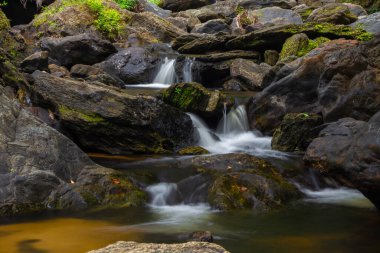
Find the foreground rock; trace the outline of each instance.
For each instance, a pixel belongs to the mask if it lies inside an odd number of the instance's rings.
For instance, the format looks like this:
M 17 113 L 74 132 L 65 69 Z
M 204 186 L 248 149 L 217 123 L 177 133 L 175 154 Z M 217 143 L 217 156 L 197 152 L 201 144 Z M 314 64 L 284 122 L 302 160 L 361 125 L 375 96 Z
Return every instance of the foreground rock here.
M 191 145 L 193 133 L 192 122 L 186 114 L 165 104 L 155 97 L 141 96 L 132 96 L 121 90 L 99 83 L 83 82 L 60 78 L 41 72 L 33 73 L 34 83 L 30 88 L 36 99 L 33 100 L 34 104 L 49 107 L 57 113 L 63 128 L 80 146 L 87 150 L 94 150 L 113 154 L 130 153 L 168 153 L 185 146 Z
M 379 135 L 380 123 L 380 111 L 367 122 L 355 120 L 351 118 L 345 118 L 331 124 L 323 130 L 315 140 L 310 145 L 304 158 L 306 164 L 318 170 L 325 175 L 333 177 L 337 180 L 346 185 L 356 188 L 360 191 L 380 210 L 380 139 Z
M 122 175 L 118 172 L 95 164 L 70 140 L 32 115 L 24 109 L 14 100 L 7 97 L 4 88 L 0 86 L 0 157 L 1 161 L 0 168 L 0 216 L 10 216 L 50 209 L 81 209 L 93 206 L 134 206 L 144 204 L 147 196 L 130 178 Z
M 217 155 L 197 157 L 193 158 L 192 163 L 200 172 L 211 177 L 211 182 L 208 192 L 208 201 L 214 207 L 222 210 L 241 209 L 249 209 L 257 211 L 267 211 L 280 208 L 290 201 L 300 197 L 298 189 L 284 178 L 280 174 L 271 164 L 262 159 L 245 154 L 227 154 L 225 155 Z
M 120 241 L 102 249 L 94 250 L 87 253 L 137 253 L 141 252 L 148 253 L 162 252 L 181 253 L 229 253 L 225 249 L 220 246 L 216 244 L 203 242 L 191 242 L 180 244 L 150 244 L 146 243 L 126 242 Z
M 286 113 L 295 113 L 308 112 L 321 113 L 325 122 L 331 122 L 343 117 L 352 117 L 362 120 L 367 120 L 380 109 L 379 87 L 380 67 L 379 57 L 380 37 L 368 42 L 359 44 L 355 41 L 338 40 L 324 43 L 322 47 L 313 50 L 301 60 L 295 61 L 290 67 L 286 65 L 277 72 L 278 76 L 262 93 L 251 101 L 248 107 L 248 115 L 251 126 L 267 133 L 272 133 L 274 128 L 278 126 Z

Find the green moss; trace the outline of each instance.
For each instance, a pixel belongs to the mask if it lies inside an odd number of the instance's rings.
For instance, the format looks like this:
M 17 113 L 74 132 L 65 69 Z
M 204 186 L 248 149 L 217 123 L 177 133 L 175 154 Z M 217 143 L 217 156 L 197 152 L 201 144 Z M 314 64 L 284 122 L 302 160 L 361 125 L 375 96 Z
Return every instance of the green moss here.
M 162 7 L 164 3 L 164 1 L 162 0 L 147 0 L 150 2 L 160 7 Z
M 79 110 L 70 108 L 63 105 L 60 105 L 58 109 L 61 118 L 75 118 L 80 119 L 88 123 L 96 125 L 99 124 L 109 124 L 107 120 L 95 113 L 86 113 L 82 112 Z
M 191 147 L 187 147 L 178 151 L 178 154 L 183 155 L 199 155 L 207 154 L 211 153 L 207 150 L 201 147 L 197 146 L 193 146 Z
M 1 11 L 0 12 L 0 30 L 6 30 L 10 28 L 10 23 L 8 19 L 5 14 Z

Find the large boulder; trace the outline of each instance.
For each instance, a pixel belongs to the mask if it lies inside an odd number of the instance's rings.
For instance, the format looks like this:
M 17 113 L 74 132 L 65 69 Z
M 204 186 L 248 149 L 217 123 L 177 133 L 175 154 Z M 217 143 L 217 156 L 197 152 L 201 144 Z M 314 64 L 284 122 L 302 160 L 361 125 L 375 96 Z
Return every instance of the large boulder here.
M 61 65 L 65 66 L 70 67 L 76 64 L 86 64 L 90 65 L 101 62 L 111 55 L 117 52 L 116 48 L 108 41 L 100 39 L 89 34 L 81 34 L 72 36 L 68 36 L 63 38 L 44 38 L 41 43 L 42 49 L 48 51 L 50 57 L 58 61 Z
M 254 26 L 277 25 L 300 24 L 304 23 L 303 22 L 301 16 L 295 12 L 291 10 L 284 9 L 277 7 L 269 7 L 265 8 L 251 11 L 248 11 L 248 15 L 247 18 L 251 21 L 250 24 Z
M 146 243 L 126 242 L 120 241 L 110 245 L 102 249 L 94 250 L 87 253 L 108 253 L 110 252 L 115 253 L 138 252 L 150 253 L 161 252 L 184 253 L 230 253 L 222 247 L 216 244 L 204 242 L 189 242 L 181 244 L 152 244 Z
M 325 22 L 336 24 L 342 24 L 347 25 L 352 23 L 356 21 L 357 20 L 357 16 L 353 13 L 350 10 L 346 5 L 337 3 L 332 3 L 323 6 L 313 11 L 307 19 L 306 21 L 309 22 L 318 22 L 322 23 Z
M 127 84 L 131 84 L 150 83 L 153 79 L 153 74 L 155 73 L 157 65 L 160 61 L 158 56 L 152 53 L 148 49 L 140 47 L 130 47 L 119 52 L 98 65 L 98 66 L 111 75 L 117 77 Z
M 164 0 L 162 6 L 164 9 L 171 10 L 175 12 L 184 11 L 190 9 L 196 9 L 200 7 L 214 3 L 214 1 L 212 0 Z
M 295 199 L 301 196 L 297 188 L 289 182 L 269 163 L 262 159 L 245 154 L 228 154 L 224 155 L 217 155 L 196 157 L 192 159 L 192 163 L 202 174 L 210 175 L 211 181 L 208 191 L 208 201 L 214 207 L 222 210 L 241 209 L 249 209 L 259 211 L 266 211 L 276 209 L 281 207 L 290 201 Z
M 26 58 L 21 62 L 20 67 L 22 71 L 28 73 L 32 73 L 36 70 L 40 70 L 44 71 L 48 70 L 48 59 L 49 53 L 46 51 L 41 51 L 35 53 L 31 55 Z
M 102 69 L 98 67 L 94 66 L 79 64 L 77 64 L 72 67 L 70 71 L 71 77 L 77 78 L 79 79 L 83 79 L 87 81 L 104 83 L 104 84 L 121 88 L 124 88 L 125 84 L 122 80 L 116 77 L 109 74 Z
M 321 116 L 317 114 L 301 113 L 290 113 L 285 115 L 283 120 L 278 128 L 274 132 L 271 144 L 272 149 L 287 152 L 302 151 L 306 151 L 308 146 L 318 135 L 322 127 L 323 121 Z
M 350 26 L 356 28 L 361 28 L 375 35 L 379 35 L 380 33 L 380 12 L 377 12 L 362 18 L 351 24 Z
M 380 37 L 368 42 L 360 44 L 355 41 L 338 40 L 325 43 L 322 47 L 313 50 L 302 59 L 294 62 L 293 67 L 283 72 L 279 79 L 270 84 L 260 95 L 252 99 L 248 107 L 248 115 L 251 127 L 256 128 L 267 133 L 272 133 L 274 128 L 278 126 L 286 113 L 295 112 L 310 112 L 321 113 L 325 122 L 331 122 L 343 117 L 352 117 L 362 120 L 367 120 L 380 109 L 379 84 L 380 77 L 379 46 Z
M 213 19 L 201 24 L 199 24 L 194 27 L 192 31 L 192 33 L 201 33 L 214 34 L 220 32 L 230 33 L 231 31 L 231 29 L 229 25 L 222 19 Z
M 217 34 L 209 34 L 198 37 L 191 37 L 187 36 L 184 38 L 179 37 L 175 42 L 174 40 L 173 48 L 179 52 L 185 54 L 201 54 L 209 52 L 221 51 L 225 51 L 225 46 L 227 41 L 231 39 L 232 37 L 228 35 L 216 33 Z M 179 42 L 178 40 L 183 40 L 183 41 Z M 185 38 L 189 40 L 184 40 Z
M 345 118 L 331 124 L 323 130 L 315 140 L 308 147 L 304 160 L 306 164 L 318 170 L 325 175 L 333 177 L 337 180 L 346 185 L 357 188 L 360 191 L 370 200 L 374 203 L 376 207 L 380 210 L 380 166 L 379 162 L 380 156 L 380 140 L 379 136 L 380 122 L 380 112 L 372 117 L 368 122 L 358 121 L 351 118 Z
M 41 72 L 33 72 L 34 83 L 30 87 L 34 104 L 52 108 L 52 111 L 56 111 L 61 123 L 61 127 L 82 147 L 86 150 L 91 150 L 115 154 L 138 153 L 168 153 L 180 148 L 191 145 L 193 136 L 193 127 L 189 116 L 178 110 L 165 104 L 160 100 L 154 97 L 144 96 L 129 96 L 125 91 L 98 83 L 83 82 L 60 78 Z
M 250 10 L 254 10 L 263 8 L 268 7 L 273 7 L 275 6 L 280 7 L 284 9 L 290 9 L 295 6 L 297 5 L 297 1 L 293 0 L 270 0 L 272 1 L 264 0 L 239 0 L 238 3 L 238 8 L 241 8 Z
M 0 216 L 9 216 L 51 209 L 79 209 L 102 205 L 107 206 L 123 205 L 127 206 L 144 204 L 147 196 L 134 182 L 131 178 L 122 175 L 118 172 L 95 164 L 70 140 L 32 115 L 15 101 L 7 96 L 4 88 L 0 86 L 0 157 L 1 161 L 0 168 Z M 115 184 L 115 180 L 123 183 Z

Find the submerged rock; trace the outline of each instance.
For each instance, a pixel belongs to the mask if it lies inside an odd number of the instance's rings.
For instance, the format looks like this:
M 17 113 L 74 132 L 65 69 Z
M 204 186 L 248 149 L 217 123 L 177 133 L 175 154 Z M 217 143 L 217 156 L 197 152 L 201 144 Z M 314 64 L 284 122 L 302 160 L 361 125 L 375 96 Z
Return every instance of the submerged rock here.
M 117 253 L 137 252 L 152 253 L 160 252 L 183 253 L 230 253 L 220 246 L 216 244 L 204 242 L 191 242 L 179 244 L 152 244 L 146 243 L 126 242 L 121 241 L 110 245 L 102 249 L 94 250 L 87 253 L 110 253 L 108 252 Z
M 55 77 L 46 73 L 36 72 L 33 74 L 34 84 L 30 86 L 34 98 L 33 103 L 52 107 L 52 111 L 56 111 L 64 130 L 83 148 L 87 150 L 94 150 L 114 154 L 137 153 L 169 153 L 182 147 L 191 145 L 193 136 L 193 127 L 189 116 L 178 110 L 165 104 L 160 100 L 154 97 L 144 96 L 129 96 L 125 91 L 98 83 L 83 82 Z
M 258 211 L 266 211 L 276 209 L 281 207 L 288 202 L 301 196 L 297 188 L 286 180 L 271 164 L 260 158 L 254 157 L 247 154 L 227 154 L 223 155 L 217 155 L 196 157 L 192 159 L 192 164 L 197 168 L 199 172 L 211 176 L 211 184 L 208 191 L 208 199 L 210 204 L 214 207 L 222 210 L 241 209 L 250 209 Z
M 305 151 L 310 143 L 317 137 L 320 131 L 323 127 L 323 121 L 321 116 L 316 114 L 300 113 L 291 113 L 285 115 L 283 120 L 280 125 L 275 131 L 273 136 L 271 145 L 274 150 L 278 150 L 288 152 L 301 151 Z
M 318 170 L 323 174 L 334 178 L 345 185 L 356 188 L 360 191 L 380 210 L 380 166 L 379 162 L 380 156 L 380 140 L 379 136 L 380 122 L 380 111 L 367 122 L 355 120 L 351 118 L 344 118 L 332 123 L 320 132 L 319 136 L 310 144 L 304 157 L 305 164 Z
M 191 233 L 189 237 L 189 241 L 204 242 L 213 242 L 213 237 L 211 232 L 209 231 L 197 231 L 192 233 Z

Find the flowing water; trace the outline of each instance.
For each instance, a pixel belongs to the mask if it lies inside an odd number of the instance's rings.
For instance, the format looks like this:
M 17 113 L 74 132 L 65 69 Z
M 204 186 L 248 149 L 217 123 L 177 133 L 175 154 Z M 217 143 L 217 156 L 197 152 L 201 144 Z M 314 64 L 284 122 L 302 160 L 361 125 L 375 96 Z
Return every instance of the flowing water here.
M 192 58 L 186 57 L 183 69 L 183 82 L 193 82 L 193 71 L 194 59 Z

